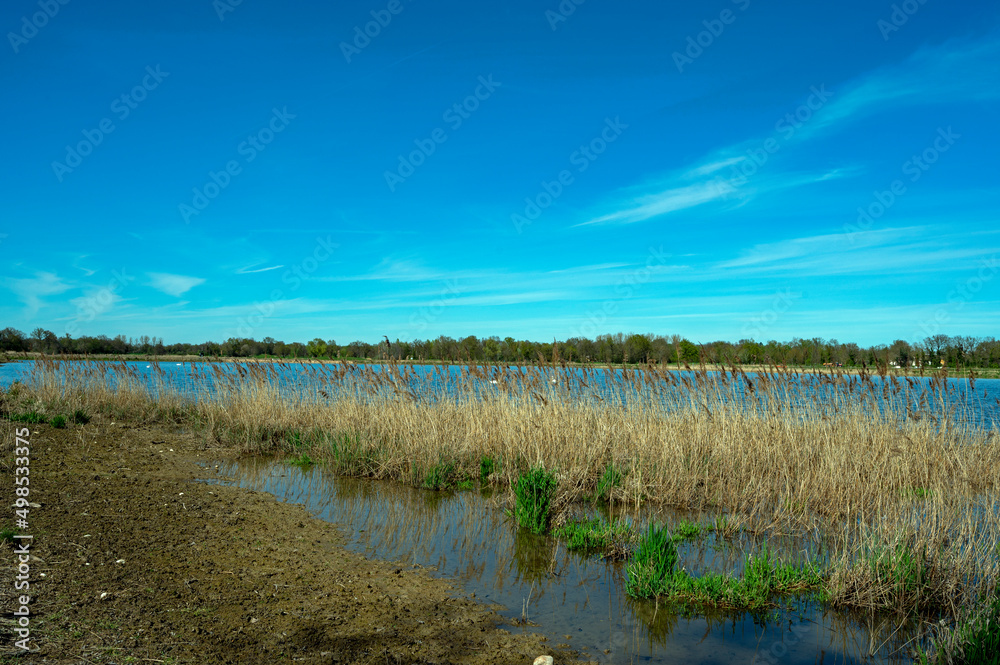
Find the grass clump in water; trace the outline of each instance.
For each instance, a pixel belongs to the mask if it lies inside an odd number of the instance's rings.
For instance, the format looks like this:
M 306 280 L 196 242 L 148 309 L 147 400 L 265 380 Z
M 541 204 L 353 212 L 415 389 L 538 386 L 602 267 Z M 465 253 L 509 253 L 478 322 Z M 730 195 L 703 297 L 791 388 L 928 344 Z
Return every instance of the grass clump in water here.
M 588 520 L 571 521 L 553 531 L 554 536 L 567 540 L 567 550 L 601 550 L 608 558 L 623 558 L 627 551 L 627 547 L 634 538 L 634 531 L 632 525 L 625 522 L 619 521 L 608 522 L 595 518 Z
M 451 462 L 437 464 L 433 466 L 424 478 L 423 483 L 424 488 L 438 491 L 447 489 L 456 484 L 456 465 Z
M 557 483 L 554 473 L 546 471 L 543 467 L 539 466 L 520 476 L 516 482 L 514 489 L 515 495 L 515 508 L 514 515 L 515 519 L 520 526 L 530 529 L 535 534 L 545 534 L 549 529 L 551 503 Z
M 701 525 L 683 519 L 674 529 L 672 538 L 676 541 L 682 541 L 696 538 L 701 534 L 704 529 Z
M 656 597 L 667 594 L 673 585 L 673 580 L 678 558 L 677 548 L 668 530 L 655 524 L 650 524 L 647 532 L 641 540 L 633 562 L 628 568 L 628 580 L 626 588 L 627 593 L 633 597 L 646 598 Z
M 983 611 L 970 617 L 945 633 L 943 638 L 935 641 L 931 653 L 920 651 L 917 660 L 923 665 L 1000 665 L 1000 596 L 995 596 Z
M 307 467 L 312 466 L 314 462 L 307 453 L 303 452 L 297 457 L 293 457 L 288 460 L 289 464 L 298 466 L 303 467 Z
M 818 568 L 809 563 L 801 565 L 775 563 L 768 549 L 747 557 L 742 578 L 709 573 L 697 578 L 682 569 L 677 571 L 678 555 L 674 537 L 665 528 L 650 525 L 649 530 L 642 540 L 633 563 L 628 569 L 627 594 L 639 598 L 666 598 L 683 603 L 703 604 L 726 609 L 750 611 L 765 609 L 773 606 L 772 597 L 777 594 L 809 592 L 822 596 L 826 583 Z

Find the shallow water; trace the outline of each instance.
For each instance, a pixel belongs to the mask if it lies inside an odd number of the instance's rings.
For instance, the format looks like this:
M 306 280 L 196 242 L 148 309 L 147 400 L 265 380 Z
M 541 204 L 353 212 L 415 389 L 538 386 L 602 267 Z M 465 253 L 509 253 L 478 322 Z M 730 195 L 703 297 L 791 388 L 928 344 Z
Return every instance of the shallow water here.
M 269 492 L 281 500 L 303 505 L 316 515 L 341 527 L 350 548 L 372 558 L 436 567 L 435 574 L 447 578 L 482 601 L 500 604 L 502 614 L 517 621 L 525 615 L 532 625 L 510 629 L 544 633 L 552 646 L 566 644 L 599 663 L 827 663 L 908 663 L 913 661 L 899 648 L 908 632 L 889 621 L 871 623 L 803 601 L 787 601 L 789 605 L 766 616 L 685 614 L 655 603 L 631 599 L 624 593 L 625 565 L 567 551 L 558 541 L 517 529 L 483 493 L 473 491 L 456 493 L 427 491 L 389 482 L 340 478 L 317 467 L 303 469 L 282 464 L 252 461 L 220 463 L 216 482 Z M 680 546 L 680 563 L 693 571 L 738 569 L 748 541 L 730 546 L 704 539 Z M 785 544 L 786 553 L 796 545 Z

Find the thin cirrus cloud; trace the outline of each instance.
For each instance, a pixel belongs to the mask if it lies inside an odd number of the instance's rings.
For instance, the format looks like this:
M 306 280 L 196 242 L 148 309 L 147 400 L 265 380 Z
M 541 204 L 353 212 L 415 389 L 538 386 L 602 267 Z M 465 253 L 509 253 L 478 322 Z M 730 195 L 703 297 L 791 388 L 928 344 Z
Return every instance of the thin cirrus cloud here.
M 995 34 L 988 39 L 975 42 L 949 42 L 939 46 L 922 48 L 899 64 L 881 68 L 861 78 L 827 105 L 815 120 L 805 125 L 797 135 L 797 139 L 807 139 L 838 124 L 901 106 L 927 103 L 986 100 L 993 100 L 1000 97 L 1000 81 L 997 74 L 1000 69 L 1000 38 Z
M 663 215 L 718 201 L 726 202 L 735 207 L 762 193 L 784 190 L 845 177 L 855 172 L 854 168 L 839 168 L 816 173 L 796 174 L 784 173 L 769 177 L 758 176 L 751 186 L 736 187 L 729 183 L 715 179 L 663 190 L 656 193 L 625 198 L 619 201 L 616 210 L 575 225 L 580 226 L 612 224 L 630 224 L 644 221 Z M 676 174 L 670 179 L 687 178 L 694 172 L 700 171 L 706 174 L 717 171 L 723 162 L 716 162 L 711 170 L 705 171 L 702 166 Z M 734 163 L 744 158 L 724 161 Z
M 163 273 L 146 273 L 150 279 L 149 286 L 164 293 L 175 297 L 179 297 L 191 289 L 207 281 L 203 278 Z
M 1000 98 L 1000 86 L 986 83 L 1000 67 L 1000 40 L 992 38 L 977 42 L 950 42 L 937 47 L 921 49 L 900 64 L 882 68 L 858 78 L 830 101 L 789 140 L 804 141 L 858 118 L 895 107 L 936 102 L 944 98 L 951 102 Z M 621 189 L 604 211 L 577 225 L 629 224 L 723 200 L 741 204 L 758 194 L 801 186 L 850 175 L 858 171 L 857 167 L 844 167 L 810 175 L 789 176 L 775 170 L 768 180 L 756 174 L 753 187 L 732 187 L 717 174 L 721 171 L 738 165 L 747 160 L 745 148 L 762 143 L 759 136 L 718 150 L 689 166 L 672 172 L 658 181 L 643 186 Z
M 285 266 L 282 264 L 260 268 L 255 268 L 260 263 L 257 263 L 242 267 L 236 270 L 236 274 L 252 274 L 266 272 L 282 268 Z
M 25 306 L 25 319 L 31 319 L 36 315 L 44 304 L 43 300 L 46 296 L 59 295 L 73 288 L 70 284 L 65 283 L 56 273 L 41 271 L 35 273 L 34 277 L 30 278 L 12 279 L 7 280 L 7 286 Z
M 849 242 L 845 234 L 824 234 L 756 245 L 738 257 L 718 263 L 712 271 L 728 277 L 783 274 L 788 276 L 799 275 L 803 277 L 822 275 L 881 274 L 887 271 L 896 274 L 958 271 L 974 271 L 984 257 L 1000 251 L 1000 247 L 981 244 L 974 247 L 961 246 L 964 240 L 961 235 L 942 235 L 939 228 L 931 226 L 912 226 L 869 231 L 856 234 L 850 241 L 850 251 L 845 251 Z

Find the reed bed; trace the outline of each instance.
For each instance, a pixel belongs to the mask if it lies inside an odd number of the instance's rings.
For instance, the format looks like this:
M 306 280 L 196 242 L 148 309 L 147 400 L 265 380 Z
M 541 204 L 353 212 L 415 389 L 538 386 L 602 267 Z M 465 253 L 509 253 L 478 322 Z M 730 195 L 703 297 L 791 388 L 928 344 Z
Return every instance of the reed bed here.
M 1000 575 L 998 508 L 1000 504 L 1000 459 L 995 424 L 985 415 L 997 397 L 978 393 L 974 380 L 957 389 L 943 374 L 924 380 L 883 375 L 831 373 L 799 374 L 777 368 L 749 374 L 736 366 L 717 373 L 695 368 L 680 374 L 658 366 L 608 370 L 566 368 L 556 363 L 529 366 L 436 366 L 420 373 L 410 366 L 300 365 L 288 363 L 200 363 L 177 374 L 152 363 L 146 374 L 133 364 L 39 359 L 25 387 L 5 392 L 2 407 L 8 414 L 29 408 L 55 414 L 81 410 L 128 422 L 179 421 L 203 427 L 207 434 L 248 454 L 307 454 L 342 474 L 393 479 L 419 486 L 444 465 L 460 477 L 479 478 L 488 459 L 490 482 L 510 488 L 527 469 L 543 467 L 556 473 L 560 507 L 587 493 L 628 505 L 649 503 L 725 514 L 728 524 L 762 533 L 821 533 L 836 544 L 829 583 L 832 602 L 865 608 L 955 612 L 961 604 L 980 602 L 994 592 Z

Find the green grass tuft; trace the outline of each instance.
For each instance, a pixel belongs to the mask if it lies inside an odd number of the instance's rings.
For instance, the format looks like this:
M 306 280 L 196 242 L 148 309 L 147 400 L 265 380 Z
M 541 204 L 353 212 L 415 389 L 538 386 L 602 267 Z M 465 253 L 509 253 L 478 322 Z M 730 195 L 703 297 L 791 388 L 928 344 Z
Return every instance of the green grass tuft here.
M 491 457 L 482 457 L 480 464 L 480 481 L 484 483 L 488 482 L 489 476 L 496 471 L 496 461 Z
M 445 463 L 440 463 L 432 467 L 425 477 L 423 483 L 423 488 L 434 490 L 444 490 L 453 486 L 456 482 L 456 465 L 450 461 Z
M 1000 665 L 1000 596 L 996 596 L 980 613 L 974 615 L 949 631 L 944 640 L 936 641 L 930 654 L 921 650 L 918 653 L 918 661 L 923 665 Z
M 61 415 L 55 415 L 50 421 L 51 426 L 58 429 L 66 428 L 66 418 Z
M 881 584 L 889 586 L 896 598 L 920 598 L 927 588 L 931 572 L 925 551 L 915 552 L 906 543 L 898 543 L 892 548 L 879 548 L 869 555 L 868 563 L 875 579 Z
M 6 542 L 13 543 L 16 534 L 16 530 L 10 527 L 4 527 L 0 532 L 0 542 Z
M 676 570 L 678 558 L 675 542 L 677 536 L 671 536 L 665 528 L 650 525 L 632 564 L 628 569 L 627 593 L 638 598 L 664 597 L 675 602 L 704 605 L 742 611 L 759 611 L 773 606 L 772 597 L 777 594 L 808 593 L 823 598 L 825 581 L 818 568 L 808 562 L 800 566 L 775 562 L 772 554 L 766 549 L 748 556 L 745 562 L 743 576 L 739 578 L 710 572 L 696 578 L 684 570 Z
M 620 486 L 623 476 L 621 472 L 613 464 L 609 464 L 602 475 L 598 482 L 595 494 L 595 498 L 599 500 L 609 500 L 612 489 Z
M 635 555 L 633 563 L 628 567 L 628 580 L 626 588 L 628 594 L 640 598 L 650 598 L 666 594 L 672 586 L 672 580 L 678 560 L 677 548 L 667 529 L 651 523 L 646 534 L 641 538 L 639 548 Z
M 674 541 L 682 541 L 696 538 L 702 533 L 703 529 L 702 525 L 685 520 L 683 520 L 674 528 L 672 537 Z
M 76 409 L 70 418 L 72 422 L 76 424 L 85 425 L 90 422 L 91 418 L 86 412 L 81 409 Z
M 557 483 L 554 473 L 545 471 L 543 467 L 536 467 L 519 477 L 515 485 L 515 510 L 514 515 L 517 522 L 521 527 L 525 527 L 537 534 L 545 534 L 549 529 L 551 503 Z
M 315 463 L 304 451 L 297 457 L 293 457 L 287 460 L 288 463 L 296 466 L 305 467 L 311 466 Z
M 8 416 L 11 421 L 30 424 L 43 424 L 48 422 L 48 419 L 36 411 L 32 410 L 32 411 L 21 413 L 13 413 Z
M 615 521 L 609 523 L 597 518 L 588 520 L 572 521 L 553 531 L 554 536 L 565 539 L 569 550 L 601 550 L 607 553 L 611 553 L 617 548 L 631 541 L 634 537 L 634 531 L 631 525 L 625 522 Z

